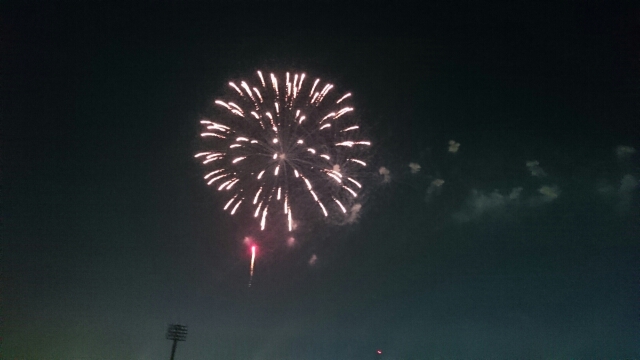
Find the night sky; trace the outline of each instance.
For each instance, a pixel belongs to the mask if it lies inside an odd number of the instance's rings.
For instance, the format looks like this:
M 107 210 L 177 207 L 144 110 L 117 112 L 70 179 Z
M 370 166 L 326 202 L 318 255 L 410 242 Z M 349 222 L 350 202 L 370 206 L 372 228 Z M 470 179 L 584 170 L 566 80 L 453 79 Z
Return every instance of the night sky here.
M 239 1 L 221 4 L 152 2 L 117 7 L 107 2 L 7 2 L 0 4 L 0 88 L 2 207 L 1 355 L 3 359 L 168 359 L 172 343 L 164 338 L 168 323 L 188 324 L 188 341 L 179 344 L 175 359 L 640 359 L 640 8 L 635 2 L 543 5 L 535 1 L 450 3 L 414 6 L 376 2 L 314 2 L 293 4 Z M 357 115 L 373 143 L 363 206 L 356 223 L 340 226 L 310 220 L 294 234 L 295 245 L 287 248 L 288 233 L 269 233 L 267 242 L 254 231 L 253 217 L 232 216 L 222 210 L 225 200 L 203 182 L 204 168 L 192 157 L 202 146 L 199 121 L 216 97 L 226 94 L 229 80 L 253 77 L 256 71 L 305 71 L 353 92 Z M 252 287 L 248 288 L 250 254 L 243 240 L 254 235 L 260 246 Z M 449 140 L 461 144 L 456 152 L 450 151 Z M 421 165 L 415 174 L 408 164 Z

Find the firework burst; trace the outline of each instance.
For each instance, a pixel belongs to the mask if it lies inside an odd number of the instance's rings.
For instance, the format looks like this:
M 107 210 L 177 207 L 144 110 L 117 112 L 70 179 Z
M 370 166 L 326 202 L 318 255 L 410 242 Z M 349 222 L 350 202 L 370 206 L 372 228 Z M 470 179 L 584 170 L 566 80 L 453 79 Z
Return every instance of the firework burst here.
M 254 83 L 243 80 L 229 83 L 228 96 L 214 101 L 214 115 L 200 121 L 206 150 L 195 154 L 207 170 L 204 180 L 227 197 L 223 208 L 232 215 L 242 211 L 250 213 L 264 230 L 268 223 L 280 221 L 292 232 L 297 213 L 312 213 L 322 217 L 339 216 L 347 219 L 352 208 L 357 205 L 362 186 L 357 176 L 367 165 L 363 157 L 372 143 L 363 138 L 355 118 L 351 93 L 338 93 L 332 84 L 324 83 L 319 79 L 311 80 L 304 74 L 285 74 L 279 77 L 272 73 L 268 75 L 258 71 Z

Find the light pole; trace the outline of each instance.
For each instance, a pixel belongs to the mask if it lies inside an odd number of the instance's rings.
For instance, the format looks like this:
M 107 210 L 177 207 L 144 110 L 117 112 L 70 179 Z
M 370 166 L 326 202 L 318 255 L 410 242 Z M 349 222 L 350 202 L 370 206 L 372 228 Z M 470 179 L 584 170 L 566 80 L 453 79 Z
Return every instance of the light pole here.
M 178 340 L 179 341 L 185 341 L 187 334 L 187 326 L 183 325 L 175 324 L 170 324 L 167 333 L 166 338 L 173 341 L 171 355 L 170 359 L 173 360 Z

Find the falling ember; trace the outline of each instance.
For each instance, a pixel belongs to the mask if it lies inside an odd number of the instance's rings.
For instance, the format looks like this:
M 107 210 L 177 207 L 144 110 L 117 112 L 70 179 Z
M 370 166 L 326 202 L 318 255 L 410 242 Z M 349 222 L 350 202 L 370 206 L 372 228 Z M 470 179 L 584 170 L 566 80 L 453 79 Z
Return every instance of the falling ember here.
M 278 222 L 292 231 L 294 226 L 292 213 L 319 216 L 320 211 L 306 212 L 311 208 L 321 211 L 325 217 L 334 214 L 348 218 L 362 187 L 357 179 L 366 166 L 367 148 L 372 143 L 361 136 L 355 112 L 352 93 L 339 91 L 339 87 L 316 78 L 308 78 L 304 73 L 288 72 L 279 74 L 256 71 L 251 79 L 239 79 L 228 82 L 225 96 L 210 103 L 214 114 L 199 120 L 202 140 L 206 147 L 193 156 L 206 167 L 204 178 L 208 185 L 214 185 L 224 198 L 223 207 L 233 215 L 240 209 L 254 215 L 262 230 Z M 256 248 L 252 247 L 252 275 Z

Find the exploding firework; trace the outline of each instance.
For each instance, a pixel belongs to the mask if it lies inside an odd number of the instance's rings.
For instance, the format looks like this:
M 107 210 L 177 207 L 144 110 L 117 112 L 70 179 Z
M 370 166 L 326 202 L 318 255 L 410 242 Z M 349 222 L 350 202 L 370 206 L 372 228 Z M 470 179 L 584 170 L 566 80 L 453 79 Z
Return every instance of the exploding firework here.
M 351 211 L 357 204 L 362 185 L 357 176 L 367 165 L 364 156 L 371 143 L 362 137 L 354 113 L 351 93 L 338 93 L 332 84 L 324 83 L 319 79 L 311 80 L 304 74 L 285 74 L 284 78 L 258 71 L 254 84 L 248 81 L 229 82 L 228 96 L 214 101 L 215 115 L 200 121 L 203 128 L 201 135 L 205 140 L 206 150 L 195 155 L 207 169 L 204 180 L 226 196 L 224 209 L 232 214 L 244 211 L 251 214 L 264 230 L 267 223 L 280 221 L 292 232 L 297 214 L 313 212 L 316 216 L 340 216 L 348 220 Z

